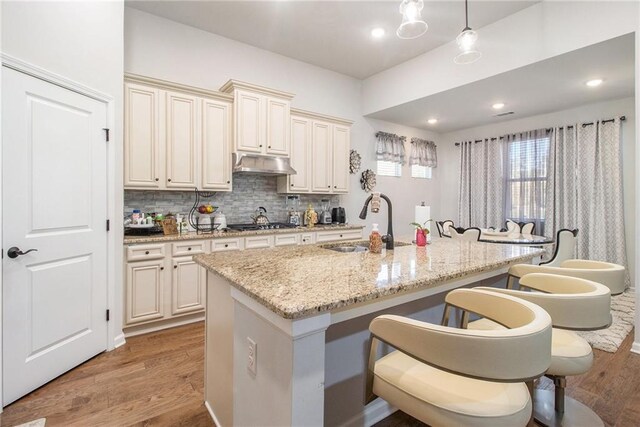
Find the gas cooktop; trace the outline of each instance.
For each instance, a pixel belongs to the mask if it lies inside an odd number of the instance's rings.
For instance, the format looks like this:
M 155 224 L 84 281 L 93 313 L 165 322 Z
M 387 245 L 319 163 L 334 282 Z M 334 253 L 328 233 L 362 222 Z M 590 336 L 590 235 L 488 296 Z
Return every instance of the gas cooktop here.
M 275 222 L 273 223 L 261 225 L 251 223 L 247 224 L 228 224 L 227 229 L 235 231 L 241 231 L 264 230 L 278 229 L 295 228 L 296 225 L 285 223 Z

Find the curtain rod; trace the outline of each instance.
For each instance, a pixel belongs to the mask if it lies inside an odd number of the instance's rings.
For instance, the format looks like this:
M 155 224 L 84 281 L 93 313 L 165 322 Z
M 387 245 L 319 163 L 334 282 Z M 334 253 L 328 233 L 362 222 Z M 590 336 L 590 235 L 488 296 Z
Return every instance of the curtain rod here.
M 502 137 L 496 138 L 495 137 L 491 138 L 480 139 L 473 141 L 475 143 L 482 142 L 486 140 L 490 140 L 492 141 L 498 139 L 504 139 L 504 137 Z M 605 119 L 607 120 L 602 120 L 599 122 L 604 123 L 613 122 L 616 120 L 614 119 Z M 563 129 L 565 128 L 570 129 L 574 127 L 573 125 L 568 125 L 570 126 L 566 126 L 558 127 L 558 129 Z M 582 126 L 583 128 L 594 124 L 594 122 L 589 122 L 591 123 L 583 123 Z M 626 121 L 626 116 L 621 116 L 619 121 Z M 548 132 L 554 129 L 552 128 L 547 128 L 546 131 Z M 462 145 L 460 144 L 462 143 L 456 143 L 453 145 L 458 146 Z

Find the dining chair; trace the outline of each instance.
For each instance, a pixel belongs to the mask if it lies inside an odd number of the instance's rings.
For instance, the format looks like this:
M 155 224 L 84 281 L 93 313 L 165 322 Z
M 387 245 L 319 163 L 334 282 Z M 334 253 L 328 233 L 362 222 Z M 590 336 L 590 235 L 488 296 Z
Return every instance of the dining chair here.
M 603 426 L 603 422 L 596 413 L 583 404 L 565 395 L 566 376 L 581 375 L 589 371 L 593 361 L 592 348 L 586 340 L 573 331 L 596 330 L 606 328 L 611 324 L 612 319 L 610 307 L 611 299 L 609 288 L 599 283 L 578 278 L 541 273 L 534 273 L 523 276 L 520 281 L 521 290 L 501 289 L 486 287 L 478 287 L 473 289 L 488 290 L 523 299 L 540 306 L 548 312 L 552 320 L 552 359 L 551 364 L 545 375 L 553 380 L 555 388 L 554 392 L 536 389 L 534 395 L 534 418 L 544 425 L 563 426 Z M 489 319 L 482 319 L 468 323 L 468 328 L 472 330 L 499 330 L 505 327 Z
M 571 230 L 569 229 L 562 229 L 557 232 L 554 253 L 552 257 L 547 261 L 541 262 L 540 265 L 553 266 L 559 266 L 563 261 L 574 258 L 575 256 L 576 241 L 578 233 L 578 229 Z
M 480 239 L 481 231 L 478 227 L 470 227 L 466 229 L 457 229 L 453 227 L 450 227 L 450 234 L 452 239 L 467 241 L 477 241 Z
M 454 226 L 454 221 L 452 220 L 445 220 L 443 221 L 437 221 L 436 223 L 438 228 L 439 236 L 442 237 L 451 237 L 449 233 L 449 228 L 450 226 Z
M 448 305 L 492 319 L 509 329 L 486 331 L 475 331 L 433 324 L 395 315 L 377 316 L 369 325 L 371 335 L 364 402 L 368 403 L 379 397 L 413 417 L 432 426 L 525 426 L 531 420 L 532 406 L 530 391 L 534 379 L 539 378 L 549 368 L 551 360 L 551 318 L 543 309 L 527 301 L 490 291 L 470 289 L 456 289 L 447 294 L 445 300 Z M 377 360 L 379 342 L 392 346 L 396 350 Z
M 520 225 L 512 220 L 508 219 L 506 222 L 505 226 L 507 231 L 510 234 L 520 233 Z
M 528 223 L 523 223 L 519 224 L 521 228 L 521 234 L 525 234 L 530 235 L 534 233 L 535 227 L 535 223 L 531 222 L 526 222 Z

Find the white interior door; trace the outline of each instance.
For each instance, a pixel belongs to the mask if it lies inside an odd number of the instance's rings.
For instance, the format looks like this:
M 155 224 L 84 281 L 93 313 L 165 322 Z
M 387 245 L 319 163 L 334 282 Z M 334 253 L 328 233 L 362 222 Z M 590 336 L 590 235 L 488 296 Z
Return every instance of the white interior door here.
M 8 68 L 2 68 L 3 204 L 3 317 L 2 321 L 3 353 L 3 405 L 8 404 L 59 375 L 106 349 L 107 339 L 107 235 L 106 226 L 107 204 L 107 144 L 104 131 L 107 121 L 107 111 L 104 103 Z M 11 248 L 36 251 L 11 258 Z

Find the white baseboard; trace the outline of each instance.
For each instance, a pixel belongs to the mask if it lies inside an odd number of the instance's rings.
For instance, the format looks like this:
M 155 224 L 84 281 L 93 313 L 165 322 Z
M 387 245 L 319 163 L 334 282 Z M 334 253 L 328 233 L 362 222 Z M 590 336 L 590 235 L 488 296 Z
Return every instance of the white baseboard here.
M 213 410 L 207 401 L 204 402 L 205 407 L 210 415 L 214 423 L 217 427 L 221 427 L 221 425 L 214 412 L 213 411 Z
M 636 341 L 632 344 L 631 351 L 631 352 L 635 353 L 640 354 L 640 342 Z
M 121 333 L 115 337 L 114 340 L 114 349 L 119 347 L 125 344 L 126 342 L 124 333 Z
M 198 322 L 204 321 L 205 317 L 205 313 L 196 313 L 198 314 L 168 320 L 163 322 L 152 322 L 147 324 L 131 326 L 124 329 L 124 336 L 128 338 L 129 337 L 145 334 L 188 324 Z
M 363 426 L 368 427 L 373 425 L 394 413 L 398 410 L 382 399 L 379 398 L 367 405 L 362 413 L 358 414 L 343 424 L 343 427 L 361 427 Z

